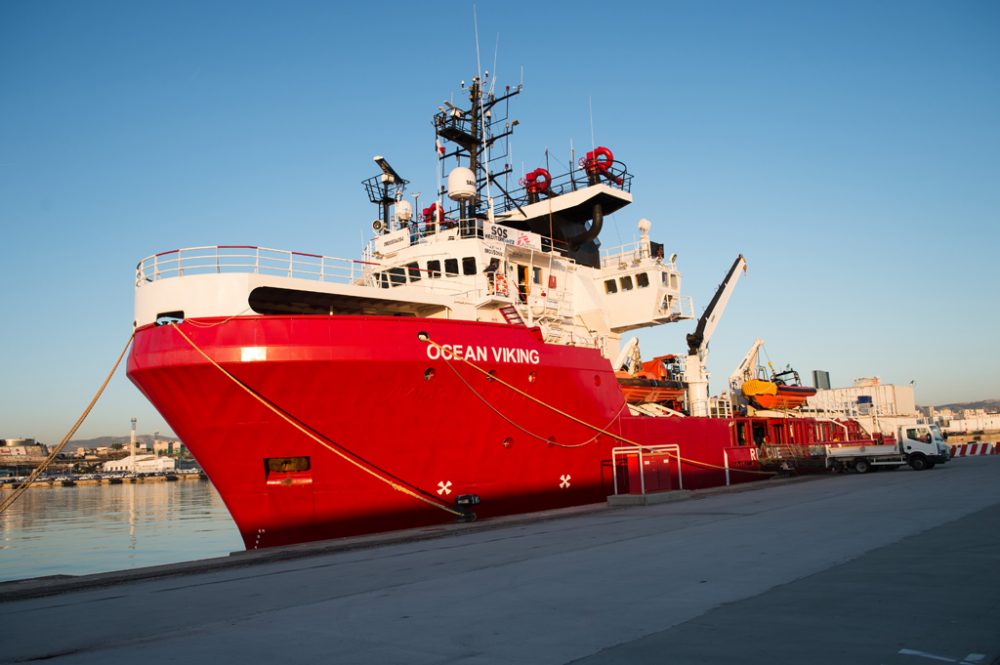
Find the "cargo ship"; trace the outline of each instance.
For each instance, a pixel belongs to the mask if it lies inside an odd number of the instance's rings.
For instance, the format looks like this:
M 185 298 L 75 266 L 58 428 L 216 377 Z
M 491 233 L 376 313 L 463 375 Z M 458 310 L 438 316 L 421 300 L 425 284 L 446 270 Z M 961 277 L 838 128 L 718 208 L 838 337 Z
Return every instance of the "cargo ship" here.
M 676 255 L 651 238 L 651 222 L 639 220 L 637 242 L 605 250 L 599 241 L 605 217 L 631 204 L 633 175 L 606 145 L 593 147 L 554 178 L 546 164 L 517 177 L 510 163 L 510 104 L 522 86 L 497 89 L 487 74 L 463 85 L 465 104 L 444 103 L 433 117 L 439 186 L 425 208 L 385 157 L 374 157 L 380 173 L 361 184 L 379 213 L 360 259 L 346 259 L 246 245 L 203 246 L 157 253 L 137 263 L 135 287 L 135 333 L 127 374 L 185 443 L 221 494 L 248 549 L 598 502 L 612 493 L 700 488 L 764 478 L 777 468 L 808 465 L 825 442 L 865 439 L 858 423 L 815 420 L 781 412 L 741 415 L 724 399 L 708 399 L 707 343 L 745 262 L 738 257 L 688 340 L 687 356 L 658 357 L 654 368 L 638 361 L 637 343 L 622 338 L 636 329 L 695 320 L 692 298 L 683 295 Z

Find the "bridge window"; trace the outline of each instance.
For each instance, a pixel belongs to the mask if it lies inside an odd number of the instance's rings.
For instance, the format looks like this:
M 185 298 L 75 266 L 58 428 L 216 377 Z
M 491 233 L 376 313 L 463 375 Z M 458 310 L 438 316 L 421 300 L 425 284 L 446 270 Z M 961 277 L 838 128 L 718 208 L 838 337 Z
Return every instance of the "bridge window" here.
M 427 262 L 427 268 L 430 278 L 437 278 L 441 276 L 441 264 L 440 260 L 431 260 Z
M 449 259 L 446 259 L 444 263 L 445 267 L 445 272 L 446 276 L 456 276 L 459 274 L 458 265 L 458 260 L 453 258 Z
M 406 283 L 405 273 L 403 267 L 393 267 L 395 268 L 390 268 L 388 272 L 391 285 L 396 286 L 401 285 Z
M 624 276 L 620 278 L 621 284 L 621 288 L 623 291 L 632 290 L 633 286 L 633 281 L 631 276 Z
M 408 264 L 407 265 L 407 270 L 410 282 L 415 282 L 420 280 L 421 276 L 419 266 L 417 262 L 413 262 Z
M 661 276 L 662 284 L 665 285 L 674 290 L 678 289 L 678 277 L 676 273 L 661 272 Z
M 462 259 L 463 274 L 468 275 L 476 275 L 476 262 L 475 257 L 466 257 Z
M 533 283 L 538 284 L 542 284 L 542 272 L 540 267 L 532 267 L 532 279 Z
M 617 285 L 615 279 L 610 279 L 605 281 L 604 286 L 605 284 L 605 289 L 607 294 L 612 294 L 617 293 Z
M 648 287 L 650 283 L 648 274 L 644 272 L 636 274 L 636 283 L 639 288 L 644 288 Z

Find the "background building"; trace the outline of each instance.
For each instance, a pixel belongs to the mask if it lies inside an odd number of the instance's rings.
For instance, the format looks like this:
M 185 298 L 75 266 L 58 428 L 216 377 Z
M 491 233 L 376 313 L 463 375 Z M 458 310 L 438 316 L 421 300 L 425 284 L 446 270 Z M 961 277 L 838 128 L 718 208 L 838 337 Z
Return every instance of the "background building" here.
M 883 384 L 877 376 L 856 379 L 852 387 L 825 389 L 818 390 L 816 394 L 808 399 L 806 408 L 855 415 L 870 415 L 873 411 L 881 416 L 890 416 L 919 417 L 915 399 L 914 385 Z
M 171 458 L 145 454 L 147 455 L 136 455 L 134 463 L 136 473 L 155 473 L 166 472 L 175 470 L 175 461 Z M 132 472 L 133 468 L 133 457 L 130 455 L 121 459 L 105 462 L 102 466 L 103 472 Z

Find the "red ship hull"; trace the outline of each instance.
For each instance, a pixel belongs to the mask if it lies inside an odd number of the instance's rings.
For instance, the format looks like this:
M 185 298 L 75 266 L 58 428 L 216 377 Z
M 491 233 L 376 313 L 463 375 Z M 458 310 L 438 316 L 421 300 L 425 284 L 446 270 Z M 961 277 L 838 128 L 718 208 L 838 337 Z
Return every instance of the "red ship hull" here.
M 512 325 L 399 317 L 254 316 L 141 327 L 137 332 L 128 363 L 128 376 L 149 399 L 191 451 L 224 498 L 248 549 L 446 522 L 455 516 L 392 487 L 393 482 L 450 507 L 460 495 L 477 495 L 483 502 L 474 509 L 480 518 L 603 501 L 612 492 L 612 448 L 627 440 L 647 445 L 680 444 L 680 456 L 698 463 L 672 464 L 668 484 L 693 489 L 724 484 L 723 451 L 747 467 L 756 466 L 752 448 L 733 452 L 731 420 L 708 418 L 654 418 L 630 416 L 611 366 L 596 349 L 544 344 L 537 330 Z M 491 380 L 457 356 L 462 356 L 502 380 Z M 325 447 L 289 423 L 290 419 L 326 443 Z M 733 471 L 732 483 L 760 477 Z M 283 419 L 265 403 L 288 416 Z M 197 349 L 220 365 L 214 366 Z

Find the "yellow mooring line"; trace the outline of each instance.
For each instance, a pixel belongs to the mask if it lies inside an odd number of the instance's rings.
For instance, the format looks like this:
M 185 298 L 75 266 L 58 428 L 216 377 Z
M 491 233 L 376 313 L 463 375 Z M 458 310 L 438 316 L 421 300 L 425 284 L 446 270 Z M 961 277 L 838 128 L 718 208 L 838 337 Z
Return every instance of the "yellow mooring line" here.
M 297 430 L 312 440 L 351 464 L 367 474 L 388 485 L 393 489 L 458 517 L 466 517 L 465 513 L 454 509 L 447 505 L 422 495 L 360 462 L 315 434 L 285 413 L 277 406 L 242 382 L 215 361 L 180 329 L 175 323 L 169 324 L 182 336 L 184 340 L 208 362 L 248 394 Z
M 649 447 L 609 431 L 604 428 L 591 424 L 539 399 L 507 382 L 463 357 L 461 361 L 485 376 L 537 404 L 563 417 L 603 435 L 626 444 L 638 447 Z M 687 464 L 713 470 L 726 470 L 726 467 L 686 458 L 668 452 L 663 455 Z M 734 469 L 738 472 L 772 476 L 778 474 L 768 471 L 744 469 Z M 419 339 L 441 350 L 440 346 L 425 333 L 421 333 Z M 445 359 L 446 363 L 450 365 L 450 361 Z M 442 359 L 446 358 L 443 353 Z
M 6 511 L 52 462 L 63 449 L 85 420 L 101 396 L 124 357 L 135 335 L 134 329 L 109 373 L 86 408 L 71 428 L 47 457 L 13 492 L 0 503 L 0 514 Z

